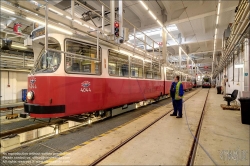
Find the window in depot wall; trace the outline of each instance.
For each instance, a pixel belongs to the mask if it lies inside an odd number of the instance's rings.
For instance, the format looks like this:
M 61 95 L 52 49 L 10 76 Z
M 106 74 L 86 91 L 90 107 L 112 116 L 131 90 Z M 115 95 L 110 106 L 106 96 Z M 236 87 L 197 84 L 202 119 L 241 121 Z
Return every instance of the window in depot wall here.
M 99 48 L 99 60 L 96 58 L 98 58 L 97 53 L 97 46 L 95 45 L 90 44 L 82 42 L 70 40 L 66 40 L 66 52 L 72 53 L 77 55 L 67 54 L 65 54 L 65 67 L 66 72 L 70 73 L 89 74 L 93 74 L 100 75 L 101 73 L 101 48 Z
M 142 78 L 143 76 L 143 60 L 137 58 L 131 57 L 130 59 L 131 67 L 130 69 L 131 73 L 131 77 L 133 77 Z
M 109 50 L 108 61 L 108 69 L 109 75 L 113 76 L 128 77 L 129 75 L 129 69 L 128 71 L 129 63 L 128 56 L 112 50 Z

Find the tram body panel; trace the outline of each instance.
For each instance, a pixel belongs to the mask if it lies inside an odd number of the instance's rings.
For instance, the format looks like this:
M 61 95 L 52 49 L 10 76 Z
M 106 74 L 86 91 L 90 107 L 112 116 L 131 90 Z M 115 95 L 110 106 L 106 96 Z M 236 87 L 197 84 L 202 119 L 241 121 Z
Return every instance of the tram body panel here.
M 25 112 L 29 113 L 31 117 L 40 118 L 53 118 L 77 115 L 86 114 L 102 110 L 108 110 L 128 104 L 150 99 L 155 99 L 165 94 L 169 94 L 172 80 L 165 80 L 163 74 L 162 74 L 165 69 L 159 65 L 157 67 L 158 61 L 149 62 L 157 66 L 153 70 L 151 77 L 144 76 L 148 74 L 145 70 L 143 76 L 139 77 L 139 68 L 137 69 L 138 74 L 135 79 L 130 72 L 127 77 L 125 76 L 109 75 L 109 50 L 112 50 L 107 46 L 100 45 L 100 49 L 99 51 L 101 58 L 99 62 L 93 60 L 98 57 L 92 51 L 97 51 L 97 49 L 92 48 L 96 43 L 73 38 L 58 34 L 49 34 L 49 43 L 53 50 L 45 54 L 44 45 L 44 38 L 39 36 L 34 41 L 34 46 L 35 60 L 37 59 L 34 70 L 28 77 L 28 88 L 29 98 L 24 105 Z M 158 67 L 161 76 L 152 74 Z M 73 71 L 73 68 L 77 67 L 76 62 L 78 65 L 79 71 Z M 87 54 L 91 60 L 85 60 Z M 85 69 L 91 70 L 86 74 Z M 100 72 L 95 74 L 96 69 Z M 67 48 L 70 52 L 67 52 Z M 79 51 L 84 51 L 80 53 Z
M 165 86 L 165 94 L 170 94 L 170 89 L 173 81 L 171 80 L 167 80 L 164 82 Z
M 93 112 L 131 103 L 149 99 L 155 98 L 159 96 L 164 93 L 163 81 L 147 80 L 123 79 L 107 78 L 79 77 L 74 77 L 40 76 L 35 76 L 29 77 L 29 81 L 32 79 L 36 79 L 35 89 L 27 89 L 34 91 L 35 96 L 33 100 L 27 101 L 31 104 L 35 104 L 43 106 L 54 106 L 65 105 L 65 114 L 51 112 L 51 113 L 47 115 L 43 114 L 43 117 L 52 117 L 67 116 L 86 113 Z M 31 116 L 38 117 L 42 117 L 40 114 L 31 114 Z

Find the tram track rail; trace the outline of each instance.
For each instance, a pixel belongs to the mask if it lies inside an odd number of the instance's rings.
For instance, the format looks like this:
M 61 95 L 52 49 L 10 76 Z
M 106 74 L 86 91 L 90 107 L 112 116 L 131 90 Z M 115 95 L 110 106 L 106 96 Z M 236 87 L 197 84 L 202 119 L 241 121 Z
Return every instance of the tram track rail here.
M 195 165 L 194 164 L 196 154 L 197 148 L 199 144 L 198 141 L 199 143 L 199 138 L 201 130 L 204 117 L 205 113 L 206 105 L 207 105 L 207 101 L 210 89 L 209 89 L 207 94 L 206 96 L 205 103 L 204 103 L 200 119 L 198 125 L 198 126 L 195 133 L 193 142 L 191 148 L 188 160 L 186 165 L 189 166 Z
M 164 99 L 159 101 L 139 108 L 141 110 L 135 111 L 130 111 L 123 114 L 125 115 L 120 116 L 120 115 L 113 117 L 93 122 L 92 123 L 92 124 L 96 124 L 98 126 L 104 126 L 100 124 L 106 124 L 111 120 L 114 125 L 107 125 L 107 128 L 101 129 L 103 130 L 98 129 L 96 132 L 96 128 L 98 128 L 98 127 L 90 125 L 82 125 L 71 129 L 59 134 L 48 136 L 48 137 L 37 140 L 33 140 L 33 141 L 22 144 L 20 147 L 10 150 L 9 153 L 16 152 L 38 152 L 36 153 L 45 152 L 56 152 L 60 151 L 62 152 L 66 152 L 72 148 L 79 145 L 88 142 L 92 142 L 93 138 L 98 137 L 104 133 L 112 132 L 114 128 L 119 128 L 119 126 L 123 126 L 124 124 L 128 124 L 141 117 L 155 110 L 156 109 L 163 107 L 171 103 L 171 98 L 166 98 Z M 87 133 L 89 132 L 94 134 L 87 135 L 87 137 L 77 137 L 74 142 L 70 142 L 70 143 L 63 146 L 61 146 L 61 144 L 57 144 L 61 141 L 59 140 L 66 140 L 71 137 L 72 133 L 74 135 L 79 135 L 80 132 L 82 134 L 80 135 L 85 135 L 86 131 Z M 40 143 L 44 144 L 44 145 L 48 146 L 47 148 L 43 149 L 41 149 Z M 194 89 L 193 93 L 197 93 L 201 90 L 199 89 Z M 12 166 L 12 164 L 4 164 L 4 166 Z M 43 160 L 40 164 L 41 164 L 47 160 Z M 188 96 L 188 98 L 192 97 L 193 95 L 192 96 Z M 126 122 L 125 119 L 129 119 Z M 50 149 L 55 149 L 54 151 Z M 190 93 L 189 91 L 187 94 Z
M 52 120 L 49 122 L 41 121 L 41 123 L 36 123 L 21 127 L 13 129 L 1 131 L 0 134 L 0 138 L 2 138 L 14 135 L 19 134 L 33 130 L 54 125 L 62 124 L 72 119 L 58 118 L 53 120 Z M 107 118 L 103 118 L 99 120 L 97 121 L 99 121 Z M 79 123 L 84 122 L 82 121 L 78 121 Z M 157 105 L 157 101 L 156 103 L 151 103 Z M 96 121 L 91 122 L 93 123 L 98 122 Z M 34 118 L 30 118 L 31 121 Z M 164 98 L 166 99 L 162 99 L 165 100 L 169 98 Z M 39 119 L 35 119 L 38 121 L 39 121 Z M 74 121 L 76 120 L 71 120 Z M 159 105 L 158 107 L 160 107 Z M 109 116 L 108 118 L 110 118 Z
M 35 123 L 30 125 L 18 128 L 13 129 L 11 130 L 7 130 L 0 133 L 0 138 L 8 137 L 9 136 L 15 134 L 19 134 L 33 130 L 38 129 L 43 127 L 52 126 L 50 125 L 60 124 L 64 122 L 66 120 L 60 119 L 54 119 L 56 120 L 52 120 L 50 123 L 48 122 Z
M 167 112 L 158 118 L 154 120 L 154 121 L 150 123 L 146 126 L 131 136 L 124 141 L 119 144 L 103 155 L 101 156 L 90 164 L 88 165 L 93 166 L 94 166 L 98 164 L 106 158 L 111 155 L 119 149 L 121 148 L 129 142 L 138 136 L 146 130 L 152 126 L 160 120 L 166 116 L 172 111 L 174 110 L 172 108 L 171 110 Z M 184 102 L 188 101 L 190 99 L 199 92 L 201 91 L 201 89 L 199 90 L 193 94 L 187 99 Z M 207 98 L 206 99 L 207 101 Z

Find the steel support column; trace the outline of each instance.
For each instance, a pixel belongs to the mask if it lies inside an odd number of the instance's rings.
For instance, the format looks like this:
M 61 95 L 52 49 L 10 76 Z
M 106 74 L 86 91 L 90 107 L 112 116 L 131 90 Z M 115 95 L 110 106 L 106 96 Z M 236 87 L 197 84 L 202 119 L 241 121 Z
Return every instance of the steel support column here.
M 114 0 L 110 0 L 110 21 L 111 33 L 114 37 L 114 29 L 115 15 L 115 1 Z M 112 39 L 114 39 L 113 37 Z
M 119 0 L 119 34 L 120 38 L 123 37 L 123 1 L 121 0 Z
M 106 17 L 104 15 L 105 9 L 103 4 L 102 6 L 102 32 L 104 32 L 104 21 L 105 21 L 104 17 Z
M 180 58 L 182 58 L 181 53 L 181 47 L 179 45 L 179 68 L 181 71 L 181 63 L 182 59 Z
M 48 1 L 46 1 L 45 12 L 45 52 L 47 55 L 48 47 Z
M 167 43 L 166 40 L 167 42 L 167 35 L 164 29 L 162 27 L 162 53 L 164 62 L 163 60 L 164 65 L 165 64 L 169 64 L 166 62 L 168 62 L 167 59 L 167 45 L 166 47 Z
M 244 77 L 243 75 L 244 79 L 244 91 L 242 93 L 243 97 L 250 97 L 250 84 L 249 86 L 250 80 L 250 75 L 249 77 L 250 70 L 249 49 L 249 38 L 245 38 L 244 41 Z
M 74 0 L 71 0 L 71 11 L 72 23 L 72 27 L 73 25 L 74 16 L 75 10 L 74 12 L 75 4 Z

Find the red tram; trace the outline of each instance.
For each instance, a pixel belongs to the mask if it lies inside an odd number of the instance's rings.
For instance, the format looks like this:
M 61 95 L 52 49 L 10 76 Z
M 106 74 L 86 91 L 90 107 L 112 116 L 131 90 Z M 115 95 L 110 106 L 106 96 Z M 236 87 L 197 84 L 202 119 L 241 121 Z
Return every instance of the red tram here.
M 169 94 L 169 90 L 175 74 L 170 68 L 162 66 L 158 61 L 152 60 L 133 55 L 128 52 L 120 51 L 102 44 L 97 49 L 97 43 L 89 41 L 54 33 L 50 33 L 48 37 L 48 45 L 49 51 L 45 54 L 44 41 L 44 36 L 33 36 L 33 48 L 36 61 L 34 68 L 28 76 L 28 86 L 27 101 L 24 105 L 25 112 L 29 113 L 31 117 L 42 118 L 52 118 L 86 114 L 94 114 L 98 116 L 109 114 L 112 109 L 133 103 L 152 99 L 156 100 Z M 191 77 L 182 74 L 184 90 L 192 89 Z

